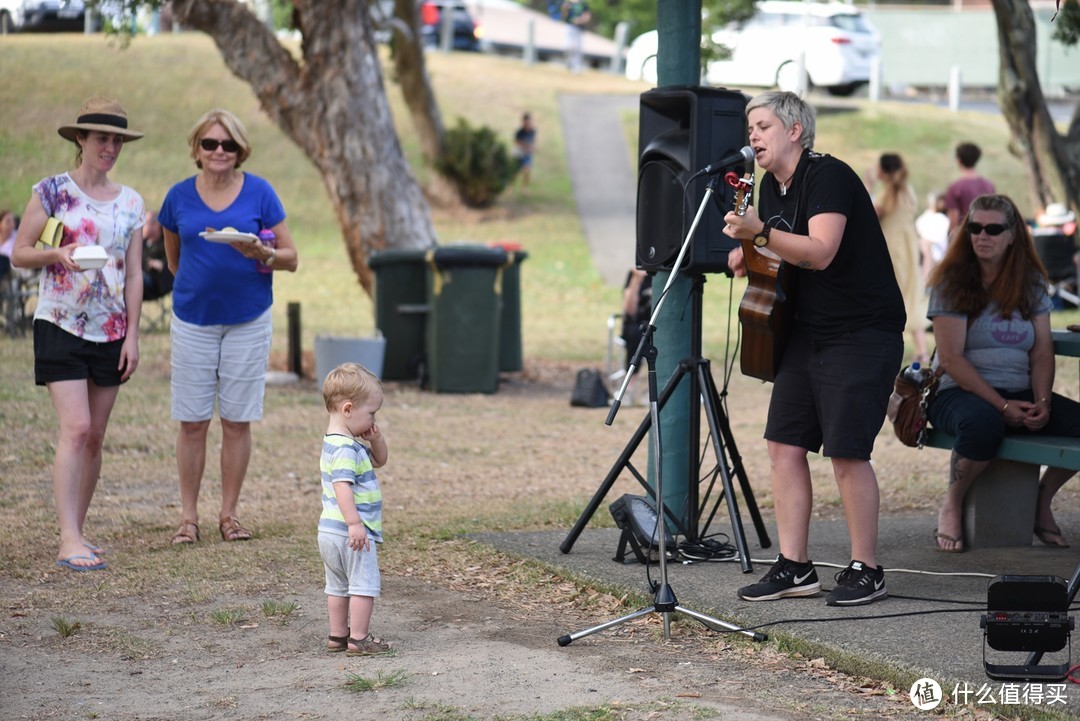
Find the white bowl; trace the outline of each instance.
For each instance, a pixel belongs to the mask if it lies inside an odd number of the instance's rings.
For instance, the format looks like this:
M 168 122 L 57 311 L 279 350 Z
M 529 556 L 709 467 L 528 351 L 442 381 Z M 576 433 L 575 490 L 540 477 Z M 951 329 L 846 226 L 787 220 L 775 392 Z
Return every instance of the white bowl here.
M 72 254 L 72 259 L 84 270 L 94 270 L 102 268 L 107 262 L 108 258 L 108 254 L 104 248 L 100 246 L 95 245 L 93 246 L 81 246 L 75 249 Z

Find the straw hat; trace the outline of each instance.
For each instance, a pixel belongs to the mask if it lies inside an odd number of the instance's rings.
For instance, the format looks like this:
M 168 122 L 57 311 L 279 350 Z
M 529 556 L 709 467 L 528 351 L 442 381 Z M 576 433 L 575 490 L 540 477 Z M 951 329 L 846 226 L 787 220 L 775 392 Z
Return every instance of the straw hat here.
M 143 137 L 143 133 L 128 129 L 128 123 L 127 114 L 117 101 L 99 97 L 91 97 L 82 105 L 75 123 L 61 126 L 57 131 L 62 137 L 73 142 L 76 142 L 76 131 L 97 131 L 116 134 L 124 137 L 126 143 Z
M 1076 220 L 1076 214 L 1068 210 L 1067 206 L 1061 203 L 1051 203 L 1046 208 L 1045 212 L 1036 219 L 1039 226 L 1061 226 Z

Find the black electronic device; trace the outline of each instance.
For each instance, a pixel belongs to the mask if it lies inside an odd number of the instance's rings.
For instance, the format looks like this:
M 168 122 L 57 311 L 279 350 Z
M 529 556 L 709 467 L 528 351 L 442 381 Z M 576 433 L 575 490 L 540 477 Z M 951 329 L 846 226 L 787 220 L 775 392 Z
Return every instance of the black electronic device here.
M 1069 644 L 1073 621 L 1069 616 L 1069 590 L 1066 581 L 1056 576 L 1022 575 L 998 575 L 989 582 L 987 596 L 987 613 L 981 617 L 985 645 L 997 651 L 1052 653 L 1065 649 Z M 1000 664 L 987 661 L 984 646 L 984 667 L 989 678 L 997 680 L 1060 680 L 1066 677 L 1070 664 L 1041 665 L 1029 662 L 1024 664 Z
M 617 527 L 623 530 L 614 560 L 621 563 L 626 563 L 626 547 L 630 546 L 638 563 L 657 562 L 660 543 L 659 533 L 661 528 L 656 510 L 651 500 L 644 496 L 625 494 L 610 505 L 609 509 Z M 666 551 L 670 554 L 676 547 L 675 540 L 665 526 L 663 530 Z
M 667 86 L 647 91 L 640 96 L 638 193 L 637 198 L 637 267 L 651 271 L 671 270 L 682 246 L 685 234 L 704 195 L 709 175 L 697 173 L 723 160 L 738 157 L 741 149 L 747 145 L 746 97 L 742 92 L 699 86 Z M 684 258 L 681 270 L 692 273 L 730 273 L 727 257 L 739 242 L 721 233 L 724 227 L 723 216 L 733 205 L 734 189 L 724 183 L 705 209 L 696 234 Z M 737 164 L 728 169 L 740 172 L 753 168 Z

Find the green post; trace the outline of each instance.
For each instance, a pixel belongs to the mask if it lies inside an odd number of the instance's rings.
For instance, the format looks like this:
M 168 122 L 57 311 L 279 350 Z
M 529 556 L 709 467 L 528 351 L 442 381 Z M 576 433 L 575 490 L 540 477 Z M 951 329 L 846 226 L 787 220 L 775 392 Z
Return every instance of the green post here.
M 673 513 L 680 518 L 688 533 L 697 536 L 697 508 L 691 507 L 690 498 L 696 498 L 698 448 L 690 448 L 690 425 L 699 421 L 690 415 L 699 413 L 698 398 L 691 398 L 691 377 L 687 374 L 666 404 L 660 416 L 664 502 Z M 698 85 L 700 81 L 701 0 L 659 0 L 657 12 L 658 42 L 657 69 L 659 86 Z M 657 328 L 654 339 L 657 350 L 657 384 L 661 390 L 683 359 L 692 357 L 692 279 L 680 273 L 670 288 L 656 321 Z M 657 290 L 666 286 L 670 273 L 660 272 L 654 279 L 654 303 L 659 297 Z M 650 470 L 655 468 L 650 442 Z M 690 494 L 692 483 L 695 492 Z

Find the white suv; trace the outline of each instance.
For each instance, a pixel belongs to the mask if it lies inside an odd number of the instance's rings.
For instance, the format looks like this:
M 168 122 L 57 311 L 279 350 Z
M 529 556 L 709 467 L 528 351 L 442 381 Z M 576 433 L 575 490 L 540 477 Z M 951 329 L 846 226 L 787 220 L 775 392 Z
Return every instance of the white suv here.
M 732 23 L 712 32 L 711 41 L 730 50 L 730 58 L 708 62 L 703 80 L 710 85 L 776 87 L 787 91 L 798 88 L 798 64 L 800 53 L 805 52 L 806 69 L 811 85 L 825 88 L 834 95 L 849 95 L 870 79 L 872 63 L 880 54 L 879 35 L 862 13 L 852 5 L 840 3 L 807 3 L 782 0 L 764 0 L 758 3 L 753 17 L 741 23 Z M 627 50 L 626 78 L 656 83 L 657 31 L 650 31 L 636 38 Z

